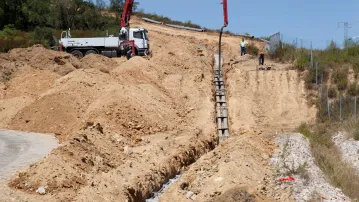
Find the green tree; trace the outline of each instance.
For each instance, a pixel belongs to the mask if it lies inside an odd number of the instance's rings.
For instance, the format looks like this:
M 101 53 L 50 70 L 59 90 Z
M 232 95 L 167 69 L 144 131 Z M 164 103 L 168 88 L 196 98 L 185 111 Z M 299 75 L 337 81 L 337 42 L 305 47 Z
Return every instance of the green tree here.
M 106 2 L 105 4 L 104 0 L 96 0 L 96 7 L 100 9 L 101 10 L 102 10 L 106 8 Z
M 123 9 L 124 1 L 125 0 L 110 0 L 110 10 L 113 11 L 119 12 L 121 9 L 122 7 Z
M 54 12 L 53 5 L 50 0 L 28 0 L 22 4 L 22 11 L 25 16 L 27 17 L 28 21 L 32 27 L 40 26 L 41 27 L 49 26 L 53 27 L 54 26 L 53 13 Z
M 25 16 L 23 15 L 21 7 L 22 7 L 23 2 L 25 2 L 25 0 L 1 0 L 0 5 L 0 7 L 2 11 L 2 16 L 0 20 L 0 29 L 1 29 L 6 25 L 10 24 L 14 24 L 17 29 L 26 29 L 28 28 L 27 24 L 27 20 Z

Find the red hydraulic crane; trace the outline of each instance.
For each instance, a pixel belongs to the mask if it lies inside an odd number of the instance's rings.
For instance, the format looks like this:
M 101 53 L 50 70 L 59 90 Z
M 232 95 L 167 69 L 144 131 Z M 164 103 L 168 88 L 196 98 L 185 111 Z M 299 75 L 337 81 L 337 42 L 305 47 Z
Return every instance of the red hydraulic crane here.
M 221 64 L 221 57 L 222 51 L 221 53 L 222 49 L 221 51 L 222 45 L 222 39 L 223 29 L 228 26 L 229 21 L 228 20 L 228 5 L 227 0 L 222 0 L 224 1 L 220 3 L 223 4 L 224 20 L 224 24 L 221 28 L 220 32 L 219 45 L 219 69 L 220 74 L 222 74 L 221 71 L 222 73 Z
M 132 56 L 135 55 L 135 44 L 133 40 L 130 41 L 129 38 L 130 19 L 133 11 L 133 8 L 134 0 L 126 0 L 124 7 L 123 13 L 121 19 L 121 31 L 124 29 L 126 29 L 126 41 L 123 42 L 119 45 L 121 46 L 130 45 L 132 49 Z
M 129 27 L 129 23 L 133 10 L 133 8 L 134 0 L 126 0 L 125 4 L 124 5 L 124 11 L 121 18 L 121 27 L 125 27 L 127 28 Z

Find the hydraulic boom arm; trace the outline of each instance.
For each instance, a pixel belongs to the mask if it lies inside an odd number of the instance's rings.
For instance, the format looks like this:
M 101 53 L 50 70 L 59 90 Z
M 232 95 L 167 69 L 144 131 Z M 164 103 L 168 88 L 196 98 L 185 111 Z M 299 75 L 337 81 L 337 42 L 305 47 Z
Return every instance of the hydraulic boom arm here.
M 121 18 L 121 27 L 125 27 L 128 28 L 130 26 L 129 21 L 130 23 L 131 14 L 132 16 L 133 8 L 134 0 L 126 0 L 125 4 L 124 5 L 124 11 Z

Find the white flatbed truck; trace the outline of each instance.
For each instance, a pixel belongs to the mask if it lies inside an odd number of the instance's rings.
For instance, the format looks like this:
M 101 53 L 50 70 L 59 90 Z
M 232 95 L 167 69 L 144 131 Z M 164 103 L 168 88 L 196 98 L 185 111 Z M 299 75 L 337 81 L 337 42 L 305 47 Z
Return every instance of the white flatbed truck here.
M 129 59 L 134 55 L 144 56 L 150 54 L 150 46 L 148 36 L 148 31 L 143 28 L 128 28 L 128 35 L 120 35 L 119 37 L 113 36 L 104 37 L 84 38 L 72 38 L 71 35 L 70 30 L 62 32 L 60 42 L 60 51 L 64 51 L 70 53 L 76 57 L 81 58 L 86 55 L 93 54 L 101 54 L 108 57 L 118 57 L 125 56 Z

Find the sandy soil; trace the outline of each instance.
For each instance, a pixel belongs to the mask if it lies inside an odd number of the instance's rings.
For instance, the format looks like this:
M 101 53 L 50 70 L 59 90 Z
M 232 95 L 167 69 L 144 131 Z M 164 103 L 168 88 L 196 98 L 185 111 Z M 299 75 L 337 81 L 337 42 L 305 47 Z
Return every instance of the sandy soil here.
M 275 132 L 296 127 L 302 121 L 312 121 L 316 111 L 306 105 L 304 86 L 296 72 L 284 70 L 285 65 L 274 64 L 278 70 L 265 72 L 256 72 L 256 59 L 248 56 L 237 58 L 240 38 L 225 36 L 223 45 L 227 87 L 230 107 L 231 138 L 211 153 L 217 143 L 212 80 L 213 50 L 217 48 L 218 35 L 210 33 L 199 33 L 173 29 L 141 22 L 133 22 L 133 26 L 139 25 L 149 29 L 152 50 L 155 57 L 148 59 L 136 57 L 128 61 L 121 59 L 110 59 L 99 56 L 91 55 L 79 60 L 67 54 L 47 50 L 37 46 L 26 49 L 16 49 L 7 54 L 0 54 L 0 96 L 0 118 L 0 127 L 35 132 L 54 133 L 63 145 L 52 151 L 48 158 L 42 160 L 26 170 L 15 175 L 9 183 L 19 201 L 143 201 L 147 198 L 165 182 L 204 155 L 198 162 L 188 168 L 188 172 L 162 196 L 164 201 L 186 201 L 180 186 L 186 179 L 190 183 L 186 189 L 193 189 L 199 201 L 224 201 L 228 198 L 238 201 L 242 200 L 265 201 L 279 199 L 284 201 L 288 198 L 286 190 L 276 190 L 267 161 L 274 148 L 271 139 Z M 46 195 L 39 195 L 32 190 L 40 186 L 46 187 Z M 196 51 L 201 45 L 205 49 L 204 56 L 198 56 Z M 231 59 L 239 63 L 228 66 Z M 264 45 L 254 40 L 253 43 L 259 46 Z
M 314 122 L 316 111 L 314 107 L 309 107 L 305 96 L 304 83 L 296 71 L 288 70 L 288 65 L 267 61 L 267 65 L 271 66 L 274 70 L 266 71 L 257 71 L 257 58 L 247 55 L 242 57 L 226 58 L 232 61 L 224 67 L 226 78 L 227 99 L 229 107 L 230 131 L 230 138 L 214 150 L 197 161 L 162 197 L 160 201 L 187 201 L 186 196 L 187 192 L 193 192 L 197 201 L 225 201 L 229 194 L 235 192 L 240 193 L 244 190 L 246 194 L 237 197 L 236 201 L 292 201 L 290 189 L 278 187 L 273 170 L 269 164 L 269 158 L 276 147 L 273 138 L 279 133 L 286 131 L 291 131 L 303 122 Z
M 0 121 L 3 128 L 48 133 L 55 133 L 63 145 L 51 153 L 49 157 L 35 164 L 30 168 L 15 175 L 9 184 L 14 189 L 14 194 L 21 196 L 19 199 L 30 201 L 99 201 L 103 200 L 118 201 L 141 201 L 147 198 L 167 180 L 201 156 L 215 147 L 216 142 L 213 104 L 212 99 L 212 53 L 215 42 L 205 44 L 204 56 L 197 56 L 196 51 L 202 42 L 188 36 L 174 36 L 167 33 L 152 33 L 151 40 L 154 57 L 149 60 L 139 57 L 135 57 L 128 61 L 121 59 L 110 59 L 100 56 L 92 55 L 78 60 L 67 54 L 46 50 L 41 47 L 34 47 L 26 49 L 16 49 L 5 55 L 3 64 L 13 68 L 10 74 L 5 74 L 3 84 L 0 116 L 6 117 Z M 46 195 L 41 196 L 33 191 L 41 186 L 46 187 Z M 9 104 L 15 103 L 17 108 Z

